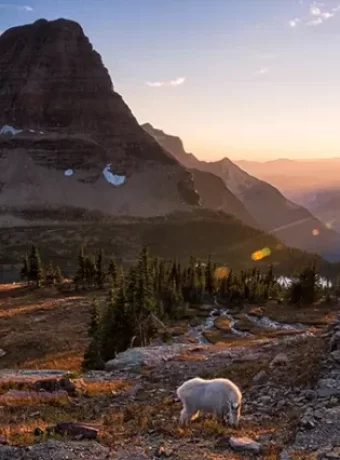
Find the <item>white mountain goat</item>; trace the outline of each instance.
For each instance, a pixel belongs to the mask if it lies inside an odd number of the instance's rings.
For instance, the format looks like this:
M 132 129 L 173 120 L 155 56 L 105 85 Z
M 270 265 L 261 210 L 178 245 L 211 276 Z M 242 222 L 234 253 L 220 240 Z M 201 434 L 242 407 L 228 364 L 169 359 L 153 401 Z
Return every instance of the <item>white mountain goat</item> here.
M 183 404 L 183 408 L 180 415 L 180 426 L 187 425 L 189 421 L 195 419 L 199 416 L 200 412 L 205 413 L 211 413 L 217 418 L 226 422 L 228 416 L 230 425 L 237 427 L 241 416 L 242 394 L 238 387 L 234 383 L 227 379 L 219 378 L 208 380 L 197 377 L 184 382 L 177 390 L 177 396 Z

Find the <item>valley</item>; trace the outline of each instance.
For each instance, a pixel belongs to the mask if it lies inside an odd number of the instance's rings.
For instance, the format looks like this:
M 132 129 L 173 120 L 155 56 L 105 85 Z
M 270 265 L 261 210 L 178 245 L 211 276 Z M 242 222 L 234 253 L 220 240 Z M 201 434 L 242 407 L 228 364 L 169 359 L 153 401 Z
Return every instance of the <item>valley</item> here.
M 235 78 L 235 95 L 225 80 L 218 95 L 211 89 L 199 90 L 198 77 L 222 47 L 219 42 L 207 44 L 219 32 L 216 26 L 203 33 L 218 2 L 210 2 L 195 46 L 187 48 L 195 16 L 205 2 L 175 2 L 178 9 L 164 12 L 173 2 L 160 2 L 150 14 L 150 2 L 137 3 L 120 22 L 120 16 L 129 2 L 102 2 L 96 9 L 85 0 L 82 10 L 84 25 L 68 18 L 75 7 L 71 1 L 66 10 L 58 1 L 47 16 L 60 19 L 40 19 L 34 6 L 7 3 L 0 6 L 0 460 L 223 460 L 326 460 L 340 458 L 338 435 L 340 428 L 340 230 L 337 220 L 338 200 L 337 161 L 300 163 L 281 159 L 265 163 L 230 160 L 225 154 L 213 162 L 213 152 L 202 161 L 186 151 L 182 139 L 139 119 L 154 120 L 179 132 L 213 138 L 223 126 L 224 146 L 238 133 L 242 142 L 258 143 L 262 131 L 272 142 L 280 125 L 276 118 L 285 111 L 281 103 L 268 118 L 261 111 L 272 104 L 282 83 L 274 85 L 275 97 L 263 97 L 261 84 L 272 70 L 270 66 L 243 72 L 250 80 L 232 75 L 242 65 L 224 57 L 215 62 L 218 78 Z M 200 416 L 184 428 L 179 423 L 181 404 L 175 391 L 185 380 L 196 377 L 232 379 L 243 394 L 241 423 L 238 429 L 212 417 Z M 191 62 L 192 78 L 167 74 L 171 67 L 189 70 L 189 57 L 207 47 L 210 58 Z M 340 7 L 325 11 L 313 4 L 309 11 L 315 27 L 336 16 Z M 138 108 L 138 119 L 117 90 L 118 86 Z M 16 16 L 31 14 L 34 21 L 23 25 Z M 285 25 L 291 29 L 303 23 L 299 16 Z M 84 30 L 88 30 L 104 56 L 97 52 Z M 167 60 L 173 46 L 176 50 L 176 63 Z M 185 25 L 185 38 L 172 34 Z M 216 121 L 209 109 L 215 96 Z M 221 72 L 221 61 L 230 63 L 231 68 Z M 258 95 L 262 106 L 253 112 Z M 159 37 L 145 47 L 145 39 Z M 173 37 L 164 47 L 163 37 Z M 176 11 L 176 29 L 171 26 Z

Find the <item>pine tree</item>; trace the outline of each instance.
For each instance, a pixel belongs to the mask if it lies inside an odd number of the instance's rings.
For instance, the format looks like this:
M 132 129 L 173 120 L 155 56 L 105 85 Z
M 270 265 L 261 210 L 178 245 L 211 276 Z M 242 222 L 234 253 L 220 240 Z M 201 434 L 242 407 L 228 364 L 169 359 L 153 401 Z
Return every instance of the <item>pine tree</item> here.
M 116 286 L 117 280 L 117 275 L 118 273 L 116 261 L 114 257 L 112 257 L 109 263 L 108 270 L 108 274 L 112 281 L 114 286 Z
M 205 271 L 203 268 L 201 263 L 200 262 L 197 266 L 196 272 L 197 282 L 197 300 L 198 302 L 202 302 L 206 288 L 206 278 Z
M 63 275 L 62 274 L 61 270 L 59 266 L 57 266 L 54 272 L 55 281 L 56 285 L 61 285 L 64 279 Z
M 81 283 L 84 290 L 85 288 L 85 259 L 84 248 L 85 247 L 81 246 L 78 256 L 78 263 L 76 275 L 76 284 L 79 283 Z
M 155 333 L 155 331 L 152 318 L 155 312 L 156 301 L 153 290 L 153 282 L 150 269 L 151 263 L 149 253 L 147 246 L 144 246 L 139 257 L 137 267 L 137 280 L 133 309 L 134 315 L 137 321 L 138 327 L 138 335 L 141 345 L 144 346 L 148 344 Z
M 117 353 L 124 351 L 128 348 L 135 333 L 135 328 L 133 323 L 129 317 L 128 305 L 125 286 L 125 280 L 123 275 L 120 278 L 115 305 L 115 328 L 116 344 L 115 349 Z
M 186 284 L 183 293 L 185 301 L 193 303 L 199 303 L 201 300 L 201 291 L 199 286 L 198 275 L 198 265 L 195 258 L 191 256 L 190 258 L 189 265 L 186 276 Z
M 96 264 L 94 256 L 91 254 L 85 258 L 85 280 L 89 288 L 94 286 L 96 282 L 97 270 Z
M 94 337 L 97 332 L 99 331 L 100 321 L 98 306 L 96 301 L 94 298 L 91 308 L 91 315 L 88 333 L 90 337 Z
M 54 286 L 56 282 L 55 275 L 55 271 L 53 267 L 52 263 L 51 261 L 45 270 L 45 280 L 46 284 L 50 286 Z
M 206 264 L 205 273 L 206 289 L 209 295 L 213 296 L 216 290 L 216 281 L 213 267 L 211 257 L 210 255 Z
M 23 264 L 22 268 L 20 272 L 20 276 L 23 281 L 26 281 L 26 283 L 29 283 L 29 265 L 28 256 L 26 253 L 23 259 Z
M 35 282 L 37 288 L 41 287 L 41 286 L 43 275 L 40 256 L 39 252 L 35 245 L 32 245 L 31 254 L 30 252 L 29 261 L 29 280 Z
M 82 364 L 83 371 L 94 370 L 103 370 L 105 367 L 105 363 L 101 355 L 100 350 L 100 342 L 97 334 L 92 339 L 85 352 Z
M 103 316 L 102 325 L 102 329 L 101 338 L 102 336 L 101 345 L 101 355 L 105 361 L 109 360 L 114 358 L 116 354 L 116 344 L 115 329 L 116 325 L 115 308 L 115 303 L 114 290 L 111 288 L 109 292 L 108 303 L 106 311 Z
M 95 271 L 96 284 L 98 288 L 102 288 L 103 286 L 104 279 L 103 264 L 103 254 L 102 250 L 100 250 L 97 256 L 96 265 L 96 273 Z

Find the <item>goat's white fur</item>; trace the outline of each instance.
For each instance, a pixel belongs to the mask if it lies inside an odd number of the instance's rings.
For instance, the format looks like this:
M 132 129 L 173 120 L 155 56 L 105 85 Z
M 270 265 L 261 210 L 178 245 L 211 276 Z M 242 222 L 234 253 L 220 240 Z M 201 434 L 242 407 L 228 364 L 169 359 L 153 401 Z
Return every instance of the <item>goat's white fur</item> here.
M 189 421 L 198 417 L 200 412 L 205 413 L 211 413 L 219 419 L 226 420 L 228 415 L 230 425 L 238 426 L 241 414 L 242 394 L 240 390 L 234 383 L 227 379 L 220 378 L 208 380 L 197 377 L 184 382 L 177 390 L 176 393 L 183 406 L 180 416 L 180 425 L 186 425 Z

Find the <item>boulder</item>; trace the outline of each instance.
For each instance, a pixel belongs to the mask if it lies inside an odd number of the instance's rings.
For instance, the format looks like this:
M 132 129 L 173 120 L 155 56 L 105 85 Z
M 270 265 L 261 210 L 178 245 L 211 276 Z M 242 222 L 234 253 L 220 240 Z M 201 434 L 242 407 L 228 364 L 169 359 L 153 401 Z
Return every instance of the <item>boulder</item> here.
M 261 449 L 261 444 L 250 438 L 246 437 L 237 437 L 231 436 L 229 440 L 229 443 L 230 447 L 236 451 L 246 451 L 255 453 L 259 453 Z
M 330 353 L 331 357 L 335 362 L 340 364 L 340 349 L 336 349 L 338 350 L 335 350 Z
M 267 374 L 265 370 L 260 370 L 253 378 L 253 383 L 257 383 L 256 384 L 265 382 L 268 378 Z
M 278 366 L 285 366 L 287 365 L 289 361 L 288 356 L 284 353 L 278 353 L 271 362 L 270 365 L 271 367 Z
M 63 436 L 66 436 L 80 440 L 96 440 L 98 433 L 98 429 L 83 424 L 71 422 L 60 422 L 53 426 L 47 428 L 47 432 L 51 434 L 55 434 Z
M 62 379 L 56 378 L 46 379 L 42 379 L 35 382 L 34 387 L 37 391 L 44 391 L 52 393 L 56 391 L 61 391 L 59 390 L 65 391 L 71 396 L 77 396 L 78 394 L 82 394 L 86 392 L 86 385 L 83 379 L 71 379 L 66 377 L 60 378 Z

